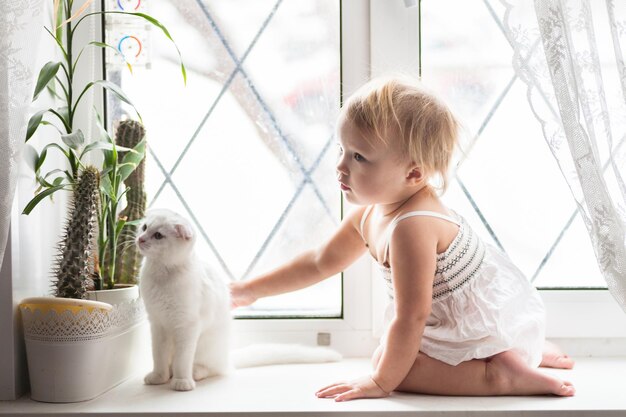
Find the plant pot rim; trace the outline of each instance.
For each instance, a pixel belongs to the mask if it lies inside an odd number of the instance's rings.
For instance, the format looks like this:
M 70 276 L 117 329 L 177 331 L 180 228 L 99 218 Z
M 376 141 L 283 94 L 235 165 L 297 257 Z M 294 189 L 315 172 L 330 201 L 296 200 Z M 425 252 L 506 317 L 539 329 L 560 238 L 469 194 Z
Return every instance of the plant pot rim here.
M 85 310 L 91 312 L 95 310 L 108 311 L 112 310 L 113 306 L 110 304 L 98 301 L 94 301 L 83 299 L 77 299 L 57 297 L 32 297 L 22 300 L 18 306 L 22 309 L 30 309 L 31 311 L 40 310 L 44 313 L 48 311 L 53 310 L 58 313 L 69 310 L 75 313 L 78 311 Z
M 131 288 L 137 287 L 137 285 L 135 284 L 126 284 L 120 283 L 118 284 L 114 284 L 114 288 L 111 289 L 105 288 L 98 290 L 89 290 L 90 293 L 108 291 L 123 291 L 128 289 Z

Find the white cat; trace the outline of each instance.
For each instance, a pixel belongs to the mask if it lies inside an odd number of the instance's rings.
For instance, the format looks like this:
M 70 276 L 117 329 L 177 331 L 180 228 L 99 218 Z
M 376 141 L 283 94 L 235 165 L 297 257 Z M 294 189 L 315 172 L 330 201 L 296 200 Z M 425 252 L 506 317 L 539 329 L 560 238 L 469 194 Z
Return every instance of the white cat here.
M 163 384 L 171 380 L 170 385 L 173 390 L 186 391 L 194 389 L 196 381 L 212 376 L 226 373 L 233 366 L 229 358 L 230 330 L 231 319 L 229 295 L 225 280 L 208 266 L 199 260 L 194 253 L 195 233 L 191 225 L 185 218 L 170 210 L 160 209 L 150 211 L 137 232 L 136 243 L 144 258 L 140 276 L 140 291 L 147 311 L 152 333 L 153 370 L 144 378 L 145 384 Z M 331 349 L 311 348 L 289 345 L 265 345 L 238 351 L 235 367 L 246 367 L 280 363 L 309 363 L 335 361 L 342 357 Z

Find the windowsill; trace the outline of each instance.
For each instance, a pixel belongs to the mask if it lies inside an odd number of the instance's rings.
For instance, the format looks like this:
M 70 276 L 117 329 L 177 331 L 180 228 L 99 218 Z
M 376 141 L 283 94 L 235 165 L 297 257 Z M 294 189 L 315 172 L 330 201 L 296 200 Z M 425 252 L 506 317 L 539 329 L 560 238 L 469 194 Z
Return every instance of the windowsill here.
M 626 398 L 623 394 L 622 376 L 626 374 L 626 357 L 613 358 L 578 358 L 575 370 L 545 370 L 573 382 L 577 389 L 577 396 L 570 398 L 560 398 L 548 396 L 520 397 L 454 397 L 396 394 L 387 399 L 361 400 L 342 403 L 315 398 L 314 392 L 330 382 L 362 376 L 370 371 L 368 359 L 348 359 L 341 362 L 328 364 L 271 366 L 238 370 L 228 376 L 202 381 L 192 392 L 173 392 L 166 386 L 144 386 L 139 374 L 96 399 L 87 402 L 68 404 L 50 404 L 34 402 L 25 397 L 16 401 L 0 402 L 0 415 L 18 415 L 22 416 L 51 414 L 68 415 L 133 415 L 152 416 L 193 414 L 210 416 L 225 414 L 240 416 L 269 415 L 293 416 L 305 413 L 310 416 L 349 412 L 353 415 L 372 415 L 423 416 L 434 414 L 441 416 L 483 416 L 487 412 L 492 416 L 614 416 L 626 414 Z

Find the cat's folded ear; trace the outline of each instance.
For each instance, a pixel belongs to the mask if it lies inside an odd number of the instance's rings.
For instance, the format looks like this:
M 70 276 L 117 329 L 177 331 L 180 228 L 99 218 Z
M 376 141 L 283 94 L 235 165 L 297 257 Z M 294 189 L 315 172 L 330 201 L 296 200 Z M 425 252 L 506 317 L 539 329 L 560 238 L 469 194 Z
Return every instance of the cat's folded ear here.
M 185 240 L 191 240 L 193 236 L 193 231 L 189 226 L 182 224 L 176 224 L 175 227 L 176 236 L 177 238 L 181 238 Z

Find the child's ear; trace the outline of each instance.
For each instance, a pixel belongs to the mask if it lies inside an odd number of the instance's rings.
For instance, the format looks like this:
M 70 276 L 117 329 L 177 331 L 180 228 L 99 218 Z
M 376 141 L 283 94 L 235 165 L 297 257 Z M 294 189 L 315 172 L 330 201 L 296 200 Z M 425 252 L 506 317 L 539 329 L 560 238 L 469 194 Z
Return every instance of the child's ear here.
M 421 182 L 423 180 L 424 176 L 421 168 L 417 166 L 413 166 L 408 173 L 406 179 L 410 182 L 414 184 Z
M 176 236 L 177 238 L 181 238 L 185 240 L 190 240 L 193 236 L 193 232 L 191 228 L 186 225 L 182 224 L 176 224 L 175 227 Z

